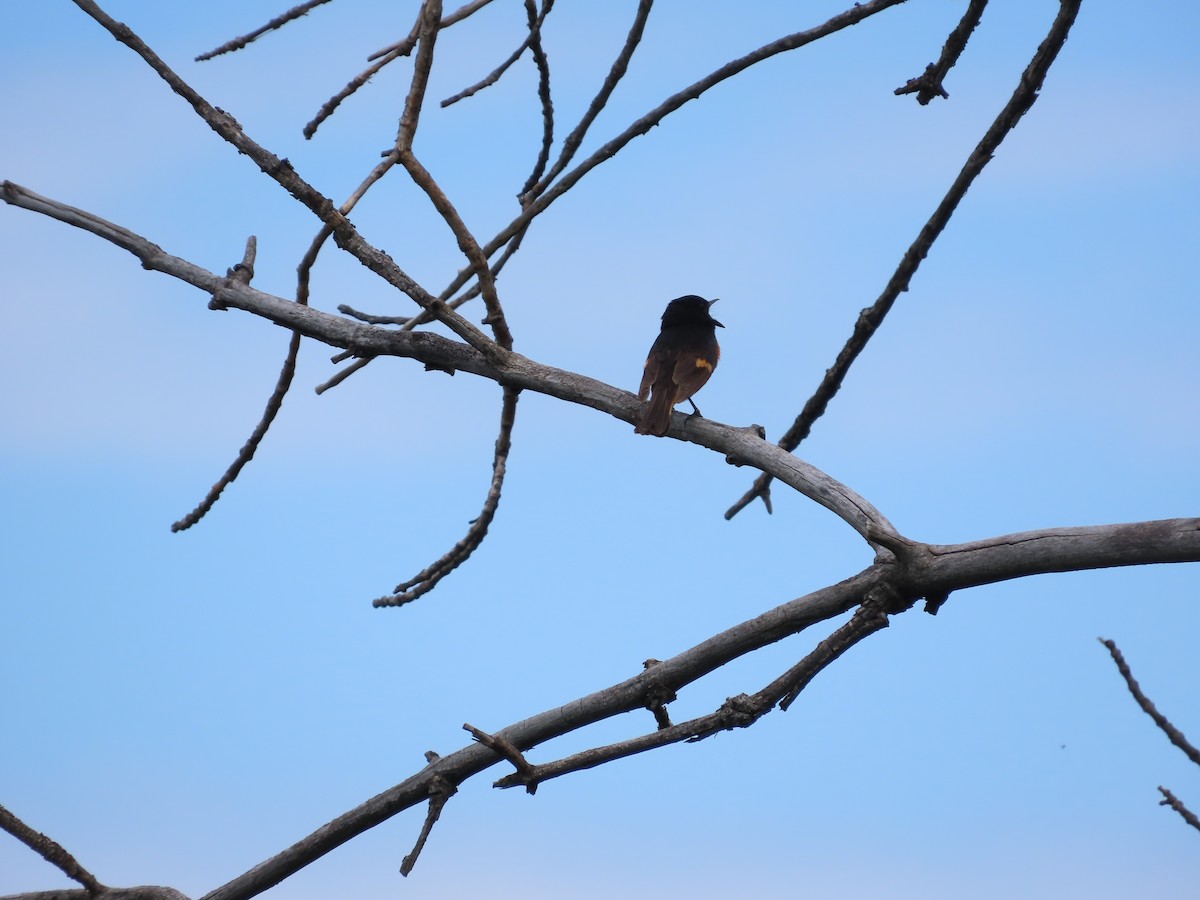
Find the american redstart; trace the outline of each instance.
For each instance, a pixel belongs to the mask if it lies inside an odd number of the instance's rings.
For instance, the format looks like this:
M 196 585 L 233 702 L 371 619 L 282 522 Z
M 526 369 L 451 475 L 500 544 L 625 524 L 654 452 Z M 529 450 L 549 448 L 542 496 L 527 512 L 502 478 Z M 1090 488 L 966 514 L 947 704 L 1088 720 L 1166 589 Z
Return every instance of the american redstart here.
M 700 412 L 691 398 L 710 378 L 719 360 L 720 350 L 715 334 L 715 327 L 725 327 L 710 315 L 710 306 L 718 300 L 710 301 L 695 295 L 687 295 L 671 301 L 663 314 L 661 330 L 648 355 L 638 394 L 640 400 L 651 399 L 635 429 L 636 433 L 664 436 L 668 431 L 674 406 L 687 399 L 698 416 Z

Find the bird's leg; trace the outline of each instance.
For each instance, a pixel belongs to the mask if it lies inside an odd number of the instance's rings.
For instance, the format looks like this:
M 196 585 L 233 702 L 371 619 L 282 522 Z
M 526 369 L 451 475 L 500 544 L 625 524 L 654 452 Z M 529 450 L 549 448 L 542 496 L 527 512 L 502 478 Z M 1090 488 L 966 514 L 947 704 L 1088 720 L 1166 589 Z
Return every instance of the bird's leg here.
M 688 402 L 690 403 L 693 409 L 693 415 L 703 418 L 703 416 L 696 404 L 689 398 Z

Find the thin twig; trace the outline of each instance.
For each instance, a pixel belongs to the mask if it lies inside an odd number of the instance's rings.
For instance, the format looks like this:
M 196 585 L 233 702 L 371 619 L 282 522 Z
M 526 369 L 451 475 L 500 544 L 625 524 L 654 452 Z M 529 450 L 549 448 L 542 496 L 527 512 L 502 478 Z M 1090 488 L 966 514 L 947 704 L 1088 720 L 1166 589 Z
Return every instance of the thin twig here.
M 1192 763 L 1200 766 L 1200 751 L 1188 741 L 1182 733 L 1164 716 L 1159 712 L 1153 703 L 1142 691 L 1123 655 L 1113 640 L 1097 638 L 1109 651 L 1132 696 L 1144 712 L 1149 715 L 1158 727 L 1176 747 L 1183 751 Z
M 172 524 L 171 529 L 173 533 L 185 530 L 199 522 L 212 508 L 226 487 L 233 483 L 243 469 L 252 459 L 280 409 L 294 377 L 301 335 L 293 333 L 290 339 L 288 352 L 278 377 L 276 385 L 257 424 L 232 463 L 195 508 L 181 519 Z M 253 278 L 256 252 L 256 240 L 252 235 L 248 240 L 242 263 L 229 270 L 228 277 L 248 286 Z M 212 302 L 223 308 L 219 292 Z
M 529 32 L 529 45 L 539 74 L 538 85 L 538 93 L 541 104 L 543 125 L 542 143 L 532 171 L 518 195 L 524 195 L 542 176 L 548 163 L 554 136 L 554 110 L 552 101 L 549 62 L 541 40 L 541 28 L 546 17 L 552 9 L 554 0 L 543 0 L 541 12 L 539 14 L 534 0 L 525 0 Z
M 639 0 L 638 9 L 621 51 L 611 67 L 603 83 L 579 122 L 565 140 L 556 161 L 548 173 L 521 198 L 524 205 L 531 197 L 541 194 L 546 188 L 567 166 L 581 145 L 590 127 L 607 103 L 617 85 L 626 73 L 631 59 L 643 36 L 645 25 L 655 0 Z
M 0 828 L 37 853 L 50 863 L 62 871 L 68 878 L 79 883 L 91 894 L 99 894 L 108 890 L 67 851 L 63 847 L 43 833 L 37 832 L 4 807 L 0 805 Z
M 365 367 L 372 361 L 373 357 L 360 357 L 346 367 L 338 371 L 325 381 L 314 387 L 315 394 L 320 395 L 337 386 Z
M 454 12 L 442 18 L 440 28 L 445 29 L 468 17 L 490 3 L 492 0 L 473 0 L 464 5 Z M 375 52 L 368 57 L 368 61 L 377 59 L 395 51 L 400 50 L 409 45 L 408 49 L 405 53 L 411 52 L 411 44 L 415 44 L 415 33 L 410 33 L 408 38 Z
M 1159 785 L 1158 790 L 1163 794 L 1164 798 L 1160 803 L 1160 805 L 1171 807 L 1183 818 L 1185 822 L 1200 831 L 1200 818 L 1183 804 L 1171 791 Z
M 213 50 L 195 57 L 195 62 L 206 61 L 224 53 L 240 50 L 267 32 L 280 28 L 289 22 L 305 15 L 313 8 L 331 0 L 309 0 L 272 19 L 259 28 L 247 34 L 232 40 Z
M 941 233 L 971 185 L 992 158 L 1002 141 L 1034 103 L 1048 71 L 1065 42 L 1082 0 L 1063 0 L 1056 19 L 1022 75 L 1017 89 L 968 158 L 946 195 L 906 252 L 880 296 L 872 306 L 860 312 L 851 336 L 792 425 L 778 442 L 780 447 L 792 452 L 808 435 L 813 425 L 839 390 L 851 366 L 876 332 L 901 293 L 908 290 L 911 279 Z M 730 519 L 764 493 L 770 482 L 769 476 L 760 475 L 746 493 L 726 511 L 725 518 Z
M 503 62 L 477 82 L 442 100 L 439 105 L 444 108 L 466 99 L 498 82 L 505 72 L 515 64 L 529 47 L 532 38 L 532 34 L 525 37 L 520 45 Z
M 391 607 L 406 604 L 429 592 L 443 578 L 468 559 L 482 542 L 494 518 L 501 498 L 519 394 L 519 389 L 505 386 L 504 390 L 499 434 L 496 441 L 491 484 L 480 515 L 472 522 L 466 535 L 443 556 L 412 578 L 398 585 L 391 595 L 374 600 L 375 607 Z
M 345 85 L 340 91 L 323 104 L 316 116 L 305 125 L 303 132 L 306 138 L 311 139 L 324 121 L 336 111 L 341 103 L 369 82 L 371 78 L 387 65 L 397 59 L 410 55 L 417 42 L 424 9 L 406 38 L 372 54 L 367 58 L 371 65 Z M 492 0 L 474 0 L 448 16 L 441 18 L 439 29 L 447 28 L 464 19 L 488 4 Z
M 949 95 L 943 85 L 944 79 L 964 51 L 970 37 L 980 21 L 989 0 L 971 0 L 966 11 L 958 24 L 948 37 L 937 62 L 929 64 L 921 76 L 911 79 L 902 87 L 893 91 L 897 95 L 916 93 L 919 105 L 927 105 L 936 95 L 948 100 Z
M 390 51 L 353 78 L 341 89 L 322 105 L 314 117 L 302 129 L 303 136 L 307 139 L 312 139 L 322 124 L 335 113 L 342 103 L 369 82 L 371 78 L 387 65 L 397 59 L 411 53 L 412 45 L 405 43 L 398 49 Z M 409 36 L 415 45 L 416 28 Z
M 400 870 L 401 875 L 407 877 L 414 867 L 434 825 L 440 817 L 441 813 L 447 802 L 457 791 L 457 787 L 451 782 L 440 776 L 435 776 L 430 780 L 429 791 L 429 804 L 426 818 L 413 850 L 404 857 Z

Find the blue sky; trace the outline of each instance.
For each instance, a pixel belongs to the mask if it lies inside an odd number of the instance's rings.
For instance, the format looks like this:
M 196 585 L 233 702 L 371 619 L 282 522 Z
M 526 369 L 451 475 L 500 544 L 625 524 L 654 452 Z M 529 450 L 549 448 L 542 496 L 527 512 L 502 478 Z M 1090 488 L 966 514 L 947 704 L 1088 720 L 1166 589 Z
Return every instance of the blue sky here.
M 464 720 L 490 731 L 620 680 L 756 613 L 856 573 L 871 554 L 843 522 L 777 486 L 773 517 L 756 507 L 723 521 L 752 476 L 691 445 L 636 437 L 624 422 L 532 394 L 522 397 L 505 498 L 484 547 L 426 598 L 397 611 L 369 604 L 458 540 L 486 493 L 499 402 L 495 384 L 385 359 L 319 398 L 310 389 L 332 375 L 327 349 L 305 346 L 293 394 L 253 464 L 200 527 L 172 536 L 168 526 L 196 503 L 245 439 L 273 385 L 287 335 L 244 314 L 209 312 L 206 297 L 67 227 L 9 206 L 0 211 L 3 563 L 0 567 L 0 802 L 61 842 L 107 884 L 165 883 L 197 897 L 421 767 L 423 751 L 462 747 Z M 666 749 L 544 785 L 535 798 L 469 781 L 449 805 L 411 878 L 396 874 L 425 814 L 413 809 L 319 862 L 267 896 L 452 898 L 484 889 L 499 897 L 1118 897 L 1186 894 L 1200 879 L 1195 833 L 1157 803 L 1161 783 L 1200 810 L 1200 775 L 1133 704 L 1096 636 L 1117 640 L 1147 691 L 1186 734 L 1200 734 L 1195 655 L 1200 567 L 1188 565 L 1047 576 L 957 594 L 935 619 L 912 611 L 821 675 L 795 705 L 746 731 Z M 1088 0 L 1039 100 L 976 184 L 800 454 L 868 498 L 909 537 L 947 543 L 1028 529 L 1196 515 L 1200 489 L 1195 249 L 1200 227 L 1200 65 L 1193 48 L 1200 12 L 1174 3 Z M 587 177 L 536 224 L 499 284 L 520 353 L 633 390 L 665 300 L 689 292 L 721 297 L 722 365 L 699 399 L 710 418 L 785 430 L 1017 82 L 1058 3 L 993 4 L 947 84 L 951 99 L 922 107 L 891 92 L 935 57 L 963 4 L 915 0 L 848 31 L 768 62 L 690 104 Z M 110 219 L 215 272 L 239 260 L 246 235 L 259 236 L 256 287 L 290 297 L 296 263 L 316 229 L 310 216 L 205 127 L 141 62 L 66 1 L 0 6 L 8 46 L 0 61 L 7 117 L 0 176 Z M 169 4 L 113 0 L 104 7 L 137 30 L 181 75 L 331 197 L 344 198 L 393 139 L 408 68 L 379 75 L 308 143 L 299 129 L 374 51 L 408 32 L 412 5 L 339 0 L 237 55 L 198 65 L 191 58 L 283 10 L 270 1 Z M 525 60 L 496 87 L 450 109 L 427 108 L 416 149 L 478 235 L 507 223 L 537 147 L 533 69 Z M 658 2 L 631 74 L 596 125 L 585 154 L 682 86 L 775 37 L 824 21 L 840 4 Z M 572 125 L 619 47 L 635 4 L 561 4 L 546 27 L 562 134 Z M 355 211 L 361 231 L 435 292 L 463 265 L 448 231 L 398 172 Z M 520 41 L 521 5 L 502 1 L 442 36 L 431 97 L 448 96 L 487 72 Z M 671 707 L 677 721 L 770 682 L 824 634 L 801 635 L 706 677 Z M 363 269 L 327 250 L 314 278 L 314 304 L 400 314 L 411 307 Z M 67 886 L 62 875 L 12 840 L 0 840 L 0 893 Z M 535 762 L 648 730 L 650 716 L 628 716 L 534 750 Z

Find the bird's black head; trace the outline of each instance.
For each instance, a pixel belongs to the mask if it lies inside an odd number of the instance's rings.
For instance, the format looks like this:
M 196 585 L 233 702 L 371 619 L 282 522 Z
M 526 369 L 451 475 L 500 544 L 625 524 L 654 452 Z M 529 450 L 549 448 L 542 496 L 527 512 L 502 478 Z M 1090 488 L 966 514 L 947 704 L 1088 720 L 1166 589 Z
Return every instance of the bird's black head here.
M 710 313 L 710 307 L 718 299 L 708 300 L 696 295 L 687 295 L 671 301 L 668 305 L 662 317 L 662 327 L 667 327 L 683 325 L 706 325 L 720 327 L 724 327 L 721 323 L 713 318 Z

